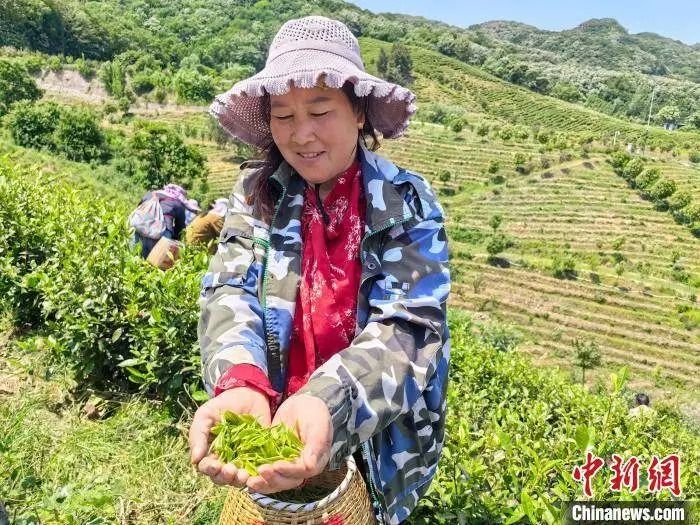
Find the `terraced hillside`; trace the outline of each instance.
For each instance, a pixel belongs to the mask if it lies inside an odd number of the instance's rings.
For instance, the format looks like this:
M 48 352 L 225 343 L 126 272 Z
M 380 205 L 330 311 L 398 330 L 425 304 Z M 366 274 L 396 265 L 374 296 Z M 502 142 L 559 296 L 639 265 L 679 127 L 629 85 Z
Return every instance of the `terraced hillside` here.
M 678 393 L 697 409 L 697 395 L 684 388 L 699 383 L 697 372 L 700 366 L 700 311 L 696 303 L 700 272 L 699 241 L 665 214 L 659 213 L 625 186 L 601 160 L 578 161 L 524 177 L 514 177 L 498 190 L 444 199 L 448 210 L 448 229 L 451 239 L 457 276 L 453 301 L 478 314 L 485 321 L 496 319 L 513 324 L 525 337 L 523 348 L 544 362 L 571 366 L 574 361 L 573 339 L 589 339 L 599 344 L 606 365 L 629 364 L 640 387 L 661 392 L 670 383 L 681 387 Z M 516 245 L 504 252 L 500 265 L 489 264 L 482 239 L 488 237 L 488 222 L 496 213 L 503 218 L 501 229 Z M 554 277 L 553 260 L 568 255 L 576 264 L 568 279 Z
M 683 189 L 691 194 L 695 202 L 700 202 L 700 164 L 694 164 L 686 160 L 678 160 L 674 162 L 670 162 L 664 159 L 652 163 L 653 166 L 658 167 L 664 176 L 675 181 L 679 189 Z
M 654 126 L 648 130 L 643 126 L 602 114 L 591 109 L 550 97 L 540 95 L 500 80 L 477 68 L 423 48 L 411 47 L 410 51 L 413 60 L 416 79 L 414 87 L 420 101 L 448 101 L 458 104 L 471 113 L 487 115 L 507 122 L 529 126 L 541 126 L 563 132 L 571 132 L 594 135 L 596 139 L 613 136 L 618 131 L 620 138 L 636 141 L 648 133 L 649 142 L 670 143 L 685 142 L 697 146 L 700 142 L 700 135 L 696 132 L 685 132 L 670 134 Z M 376 40 L 360 38 L 364 58 L 370 72 L 379 52 L 379 48 L 388 44 Z

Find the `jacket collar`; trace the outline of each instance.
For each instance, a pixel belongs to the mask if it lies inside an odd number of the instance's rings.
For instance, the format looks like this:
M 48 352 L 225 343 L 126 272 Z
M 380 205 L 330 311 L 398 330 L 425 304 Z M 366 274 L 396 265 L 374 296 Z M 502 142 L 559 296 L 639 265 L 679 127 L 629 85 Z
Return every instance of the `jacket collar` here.
M 407 219 L 413 215 L 400 190 L 399 186 L 407 182 L 404 170 L 400 170 L 396 165 L 366 148 L 364 144 L 360 143 L 358 153 L 361 165 L 361 170 L 367 206 L 365 219 L 367 232 L 377 231 L 391 225 Z M 285 160 L 271 177 L 290 193 L 303 192 L 303 180 Z

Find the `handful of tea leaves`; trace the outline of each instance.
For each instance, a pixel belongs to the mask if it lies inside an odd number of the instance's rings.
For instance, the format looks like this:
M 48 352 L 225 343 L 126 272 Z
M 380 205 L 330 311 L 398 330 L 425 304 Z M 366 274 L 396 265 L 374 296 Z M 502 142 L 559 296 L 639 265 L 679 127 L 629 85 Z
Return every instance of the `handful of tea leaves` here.
M 253 415 L 245 414 L 236 414 L 227 410 L 222 416 L 221 422 L 214 426 L 211 431 L 216 437 L 211 444 L 210 450 L 216 454 L 222 463 L 232 463 L 238 468 L 243 468 L 252 476 L 257 475 L 257 467 L 280 460 L 293 461 L 299 457 L 304 445 L 294 432 L 283 424 L 267 428 L 262 426 Z

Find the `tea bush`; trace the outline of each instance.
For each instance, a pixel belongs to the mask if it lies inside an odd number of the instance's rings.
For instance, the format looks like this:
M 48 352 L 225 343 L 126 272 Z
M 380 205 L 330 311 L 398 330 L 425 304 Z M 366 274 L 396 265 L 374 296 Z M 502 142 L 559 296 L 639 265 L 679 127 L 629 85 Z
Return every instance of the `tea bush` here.
M 653 453 L 660 457 L 673 453 L 681 455 L 683 499 L 695 499 L 700 492 L 700 479 L 693 472 L 700 459 L 700 442 L 693 430 L 680 424 L 676 414 L 660 406 L 652 418 L 630 418 L 627 399 L 633 396 L 626 388 L 623 372 L 611 376 L 610 392 L 595 396 L 570 383 L 563 375 L 533 367 L 525 357 L 515 352 L 500 352 L 476 339 L 472 334 L 470 318 L 452 310 L 450 324 L 453 340 L 445 447 L 436 478 L 410 520 L 412 524 L 495 523 L 561 524 L 560 502 L 583 499 L 582 486 L 572 478 L 572 469 L 583 462 L 586 450 L 609 460 L 613 452 L 625 457 L 638 456 L 642 465 L 647 466 Z M 625 488 L 620 494 L 610 491 L 610 469 L 606 467 L 593 478 L 595 500 L 671 499 L 668 490 L 656 495 L 646 492 L 644 475 L 640 489 L 633 495 Z
M 18 321 L 40 330 L 39 344 L 49 349 L 51 358 L 69 367 L 78 382 L 91 384 L 101 389 L 116 388 L 127 391 L 138 391 L 174 402 L 188 398 L 183 389 L 198 390 L 199 354 L 196 333 L 199 312 L 196 304 L 201 278 L 207 263 L 205 250 L 185 249 L 181 260 L 168 273 L 157 270 L 143 260 L 136 249 L 130 249 L 126 218 L 130 210 L 129 203 L 112 200 L 108 202 L 87 189 L 79 190 L 54 177 L 30 170 L 13 168 L 4 160 L 0 165 L 0 217 L 3 227 L 0 231 L 0 295 L 4 298 L 2 309 L 12 311 Z

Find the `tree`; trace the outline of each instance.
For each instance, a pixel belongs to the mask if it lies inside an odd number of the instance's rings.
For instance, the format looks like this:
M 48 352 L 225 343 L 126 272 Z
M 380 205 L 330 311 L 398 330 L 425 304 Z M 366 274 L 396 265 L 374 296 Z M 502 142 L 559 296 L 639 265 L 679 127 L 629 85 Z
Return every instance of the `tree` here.
M 4 60 L 0 60 L 0 116 L 4 115 L 10 110 L 10 106 L 14 103 L 23 100 L 33 101 L 39 99 L 42 93 L 37 87 L 35 82 L 21 65 Z
M 700 130 L 700 110 L 696 111 L 690 115 L 689 116 L 687 121 L 689 125 L 695 128 Z
M 175 91 L 181 101 L 197 102 L 204 101 L 210 101 L 214 96 L 216 91 L 213 80 L 210 76 L 191 69 L 180 69 L 174 78 L 174 83 Z
M 145 122 L 141 122 L 136 125 L 135 133 L 128 142 L 125 154 L 127 160 L 131 160 L 133 164 L 127 162 L 123 164 L 122 170 L 135 177 L 138 182 L 150 189 L 157 189 L 170 182 L 177 182 L 187 189 L 192 188 L 197 180 L 206 180 L 205 158 L 195 146 L 186 145 L 176 133 L 161 125 Z
M 412 72 L 413 63 L 409 51 L 403 44 L 395 43 L 392 47 L 388 60 L 387 72 L 386 79 L 391 82 L 407 85 L 411 83 L 413 79 Z
M 582 371 L 582 386 L 585 385 L 585 372 L 598 366 L 602 363 L 601 355 L 597 343 L 591 340 L 574 339 L 573 346 L 575 350 L 575 360 L 576 366 L 580 367 Z
M 386 53 L 383 47 L 381 47 L 379 53 L 377 61 L 377 70 L 380 77 L 385 78 L 387 74 L 388 66 L 388 58 Z
M 84 162 L 106 158 L 105 137 L 93 112 L 87 109 L 79 109 L 65 108 L 61 113 L 61 117 L 55 132 L 54 138 L 57 150 L 62 153 L 68 158 L 75 161 Z
M 8 118 L 8 124 L 13 140 L 17 145 L 37 149 L 55 150 L 54 132 L 60 121 L 60 107 L 54 102 L 43 102 L 35 104 L 28 101 L 23 101 L 16 104 Z
M 665 124 L 678 124 L 680 117 L 680 111 L 678 107 L 674 105 L 666 105 L 659 110 L 657 114 L 658 119 L 662 121 Z

